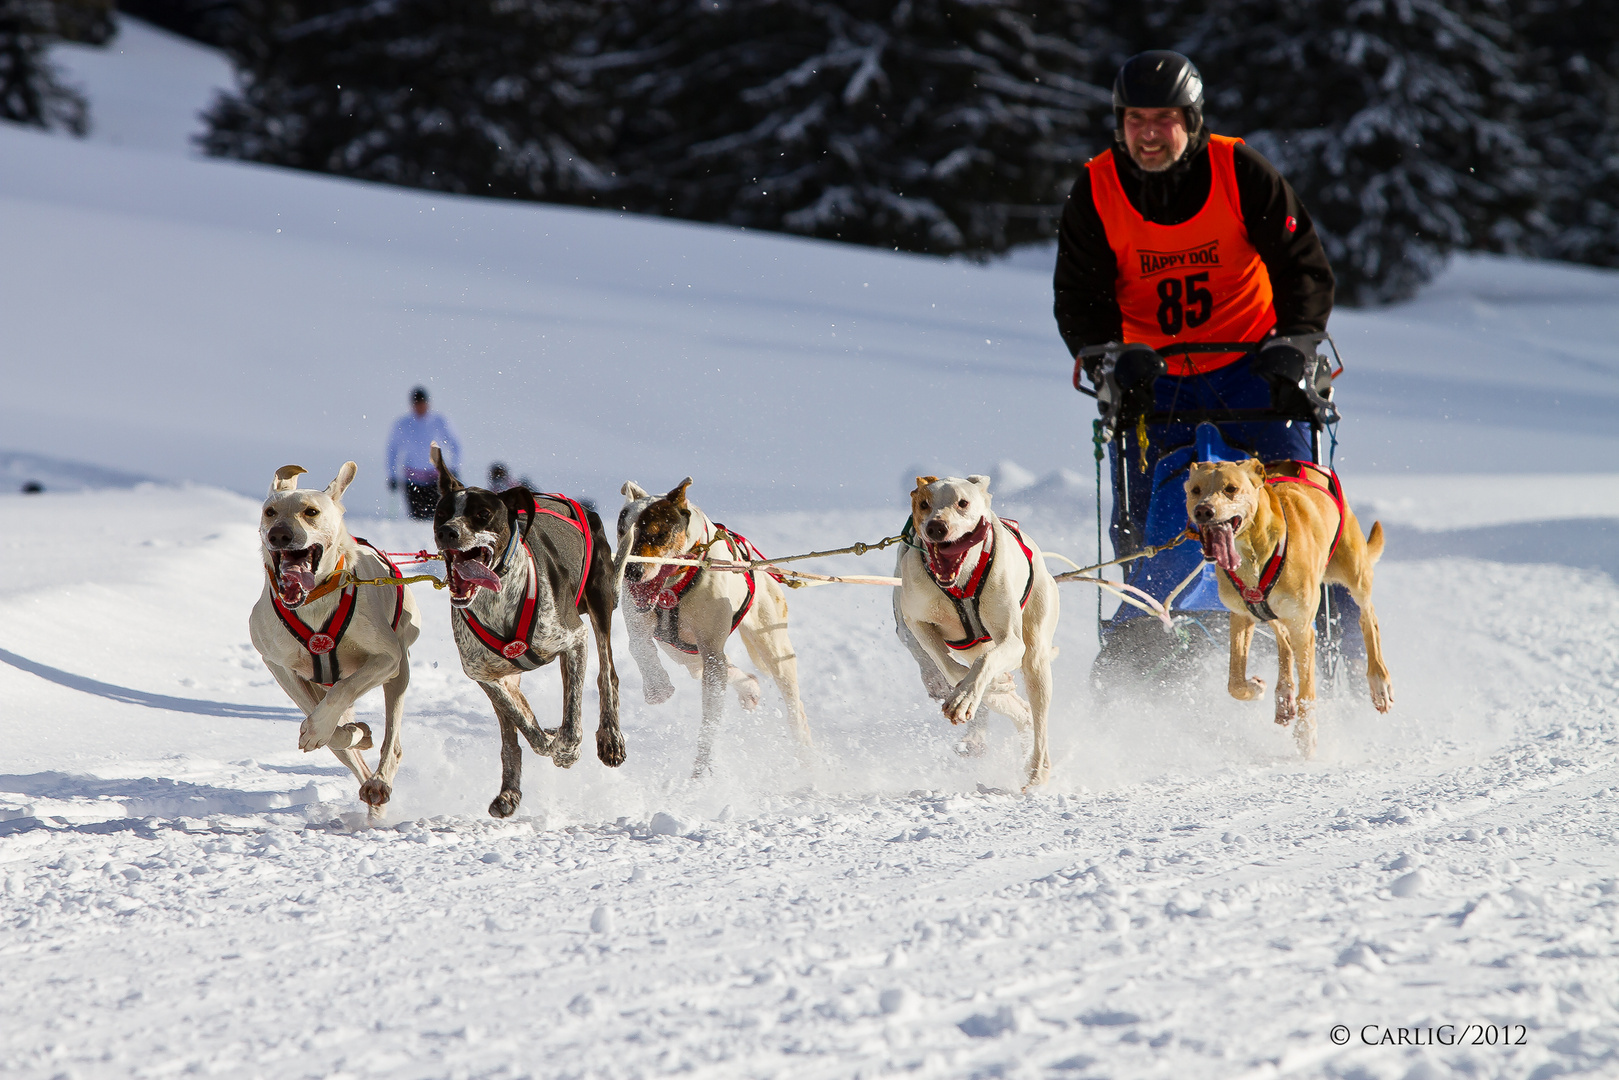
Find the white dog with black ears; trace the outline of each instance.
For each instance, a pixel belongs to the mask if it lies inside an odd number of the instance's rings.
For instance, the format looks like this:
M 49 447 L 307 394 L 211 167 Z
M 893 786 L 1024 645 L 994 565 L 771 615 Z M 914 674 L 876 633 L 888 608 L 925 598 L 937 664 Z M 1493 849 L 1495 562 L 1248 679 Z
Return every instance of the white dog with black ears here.
M 1059 620 L 1058 588 L 1035 543 L 1014 523 L 992 513 L 988 476 L 974 475 L 966 478 L 919 476 L 911 496 L 912 510 L 896 572 L 902 581 L 895 604 L 900 636 L 920 648 L 923 680 L 953 725 L 973 721 L 981 705 L 1010 718 L 1022 733 L 1033 735 L 1024 789 L 1046 783 L 1050 767 L 1047 728 L 1051 691 L 1051 662 L 1057 652 L 1052 643 Z M 1029 700 L 1018 696 L 1011 673 L 1022 668 Z
M 278 469 L 261 513 L 259 530 L 266 585 L 250 617 L 250 637 L 273 676 L 306 717 L 299 732 L 299 748 L 307 752 L 326 746 L 360 781 L 359 795 L 375 818 L 391 797 L 391 787 L 402 757 L 400 737 L 404 695 L 409 682 L 409 648 L 420 632 L 420 617 L 411 592 L 402 585 L 384 587 L 346 583 L 345 572 L 355 578 L 398 577 L 398 571 L 378 549 L 348 534 L 341 497 L 358 470 L 350 460 L 324 490 L 298 489 L 296 478 L 307 470 L 293 464 Z M 377 771 L 373 774 L 359 752 L 372 746 L 370 726 L 353 721 L 355 702 L 377 686 L 383 687 L 386 725 Z

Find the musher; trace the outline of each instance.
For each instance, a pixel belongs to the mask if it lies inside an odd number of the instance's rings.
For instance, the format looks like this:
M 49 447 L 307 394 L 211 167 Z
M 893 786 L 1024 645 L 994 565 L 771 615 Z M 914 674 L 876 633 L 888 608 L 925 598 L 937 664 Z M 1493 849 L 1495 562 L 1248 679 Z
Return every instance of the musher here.
M 1274 165 L 1236 138 L 1211 134 L 1205 126 L 1203 80 L 1190 59 L 1176 52 L 1143 52 L 1123 63 L 1114 83 L 1115 146 L 1090 160 L 1068 196 L 1061 221 L 1054 281 L 1056 323 L 1071 356 L 1090 346 L 1118 343 L 1112 389 L 1123 399 L 1115 416 L 1120 437 L 1109 443 L 1115 485 L 1127 484 L 1130 515 L 1124 517 L 1117 489 L 1110 533 L 1116 557 L 1140 550 L 1151 481 L 1150 461 L 1195 439 L 1192 423 L 1148 425 L 1143 448 L 1137 421 L 1148 411 L 1305 407 L 1336 421 L 1332 407 L 1316 391 L 1324 379 L 1311 337 L 1324 334 L 1333 303 L 1334 277 L 1308 212 Z M 1312 457 L 1309 424 L 1269 421 L 1219 424 L 1219 432 L 1230 446 L 1268 461 Z M 1262 342 L 1258 352 L 1159 354 L 1156 350 L 1177 343 Z M 1104 377 L 1101 356 L 1082 360 L 1092 386 Z

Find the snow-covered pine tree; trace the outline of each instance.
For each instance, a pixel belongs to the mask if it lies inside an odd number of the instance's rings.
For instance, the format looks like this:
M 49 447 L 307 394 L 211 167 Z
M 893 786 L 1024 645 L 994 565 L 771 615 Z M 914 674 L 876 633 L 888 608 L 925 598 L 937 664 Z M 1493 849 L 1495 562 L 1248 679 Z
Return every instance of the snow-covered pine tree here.
M 587 144 L 602 135 L 590 107 L 570 81 L 562 63 L 577 32 L 594 14 L 587 0 L 391 0 L 381 3 L 346 0 L 239 0 L 225 36 L 238 70 L 239 90 L 219 97 L 209 111 L 204 147 L 213 154 L 453 192 L 566 201 L 579 200 L 608 182 L 591 163 Z
M 1543 201 L 1530 242 L 1531 250 L 1545 257 L 1619 268 L 1619 19 L 1610 0 L 1528 0 L 1517 5 L 1513 36 L 1528 60 L 1528 80 L 1534 91 L 1524 108 L 1523 131 L 1543 159 L 1540 188 Z
M 583 70 L 614 111 L 617 140 L 609 156 L 621 184 L 607 199 L 624 208 L 916 251 L 988 253 L 1051 235 L 1065 188 L 1089 154 L 1105 145 L 1110 96 L 1090 79 L 1117 59 L 1118 43 L 1092 31 L 1088 19 L 1101 0 L 690 0 L 622 0 L 611 8 Z
M 62 82 L 47 55 L 48 46 L 60 39 L 54 5 L 48 0 L 0 0 L 0 119 L 48 129 L 62 129 L 81 136 L 87 132 L 89 120 L 86 102 L 77 91 Z
M 1537 158 L 1515 120 L 1530 94 L 1511 48 L 1506 0 L 1209 0 L 1182 21 L 1180 49 L 1193 57 L 1205 75 L 1213 130 L 1244 137 L 1282 169 L 1310 208 L 1336 272 L 1342 299 L 1353 304 L 1409 297 L 1457 249 L 1511 250 L 1526 242 L 1524 226 L 1536 202 Z

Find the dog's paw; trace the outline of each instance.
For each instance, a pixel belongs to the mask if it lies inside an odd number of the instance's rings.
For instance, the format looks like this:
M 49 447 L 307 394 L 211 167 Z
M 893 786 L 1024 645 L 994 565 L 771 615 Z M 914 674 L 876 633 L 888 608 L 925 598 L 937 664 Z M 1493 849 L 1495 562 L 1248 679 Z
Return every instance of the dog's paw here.
M 978 703 L 974 698 L 970 690 L 959 688 L 943 703 L 942 713 L 953 724 L 961 724 L 970 721 L 976 713 Z
M 307 753 L 326 745 L 326 740 L 318 737 L 316 727 L 312 719 L 305 718 L 300 728 L 298 745 L 300 750 Z
M 645 702 L 650 705 L 659 705 L 669 700 L 675 693 L 674 684 L 666 678 L 664 681 L 656 683 L 646 682 L 643 687 Z
M 517 809 L 521 801 L 522 796 L 520 790 L 507 790 L 502 792 L 489 804 L 488 811 L 491 816 L 502 819 L 510 817 Z
M 1043 761 L 1032 764 L 1029 770 L 1027 781 L 1022 790 L 1025 794 L 1032 789 L 1046 784 L 1049 778 L 1049 761 Z
M 760 684 L 757 678 L 751 675 L 746 675 L 737 679 L 734 684 L 739 704 L 745 711 L 752 712 L 757 710 L 762 700 Z
M 626 759 L 626 747 L 621 731 L 615 727 L 610 730 L 604 726 L 597 729 L 596 738 L 598 759 L 606 766 L 615 768 L 623 764 Z
M 1228 688 L 1231 696 L 1237 700 L 1248 701 L 1258 700 L 1263 697 L 1267 686 L 1263 679 L 1256 677 L 1250 677 L 1243 683 L 1231 683 Z
M 1280 726 L 1286 727 L 1298 717 L 1298 708 L 1296 700 L 1292 695 L 1285 695 L 1278 693 L 1276 701 L 1274 722 Z
M 361 784 L 358 797 L 370 807 L 380 807 L 388 802 L 391 797 L 391 785 L 374 776 Z
M 1388 713 L 1394 702 L 1394 697 L 1390 680 L 1369 674 L 1368 679 L 1371 695 L 1371 699 L 1375 709 L 1380 713 Z
M 580 758 L 580 741 L 576 739 L 570 743 L 559 740 L 552 743 L 550 756 L 556 766 L 563 769 L 571 768 Z
M 335 750 L 364 750 L 373 748 L 372 734 L 368 725 L 362 722 L 339 726 L 325 745 Z

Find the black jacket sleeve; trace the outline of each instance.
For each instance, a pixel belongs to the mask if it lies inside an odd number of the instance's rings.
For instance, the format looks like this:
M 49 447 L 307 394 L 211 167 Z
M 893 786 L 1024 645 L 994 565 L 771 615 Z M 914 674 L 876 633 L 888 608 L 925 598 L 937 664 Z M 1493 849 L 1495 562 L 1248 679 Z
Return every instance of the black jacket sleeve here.
M 1122 317 L 1115 295 L 1116 261 L 1092 197 L 1089 170 L 1081 171 L 1066 201 L 1059 226 L 1057 256 L 1054 275 L 1054 312 L 1059 331 L 1071 356 L 1086 346 L 1122 340 Z
M 1335 283 L 1331 268 L 1307 210 L 1285 179 L 1270 162 L 1244 144 L 1235 146 L 1234 164 L 1239 200 L 1249 238 L 1264 262 L 1271 281 L 1278 320 L 1277 333 L 1284 335 L 1324 332 L 1333 304 Z

